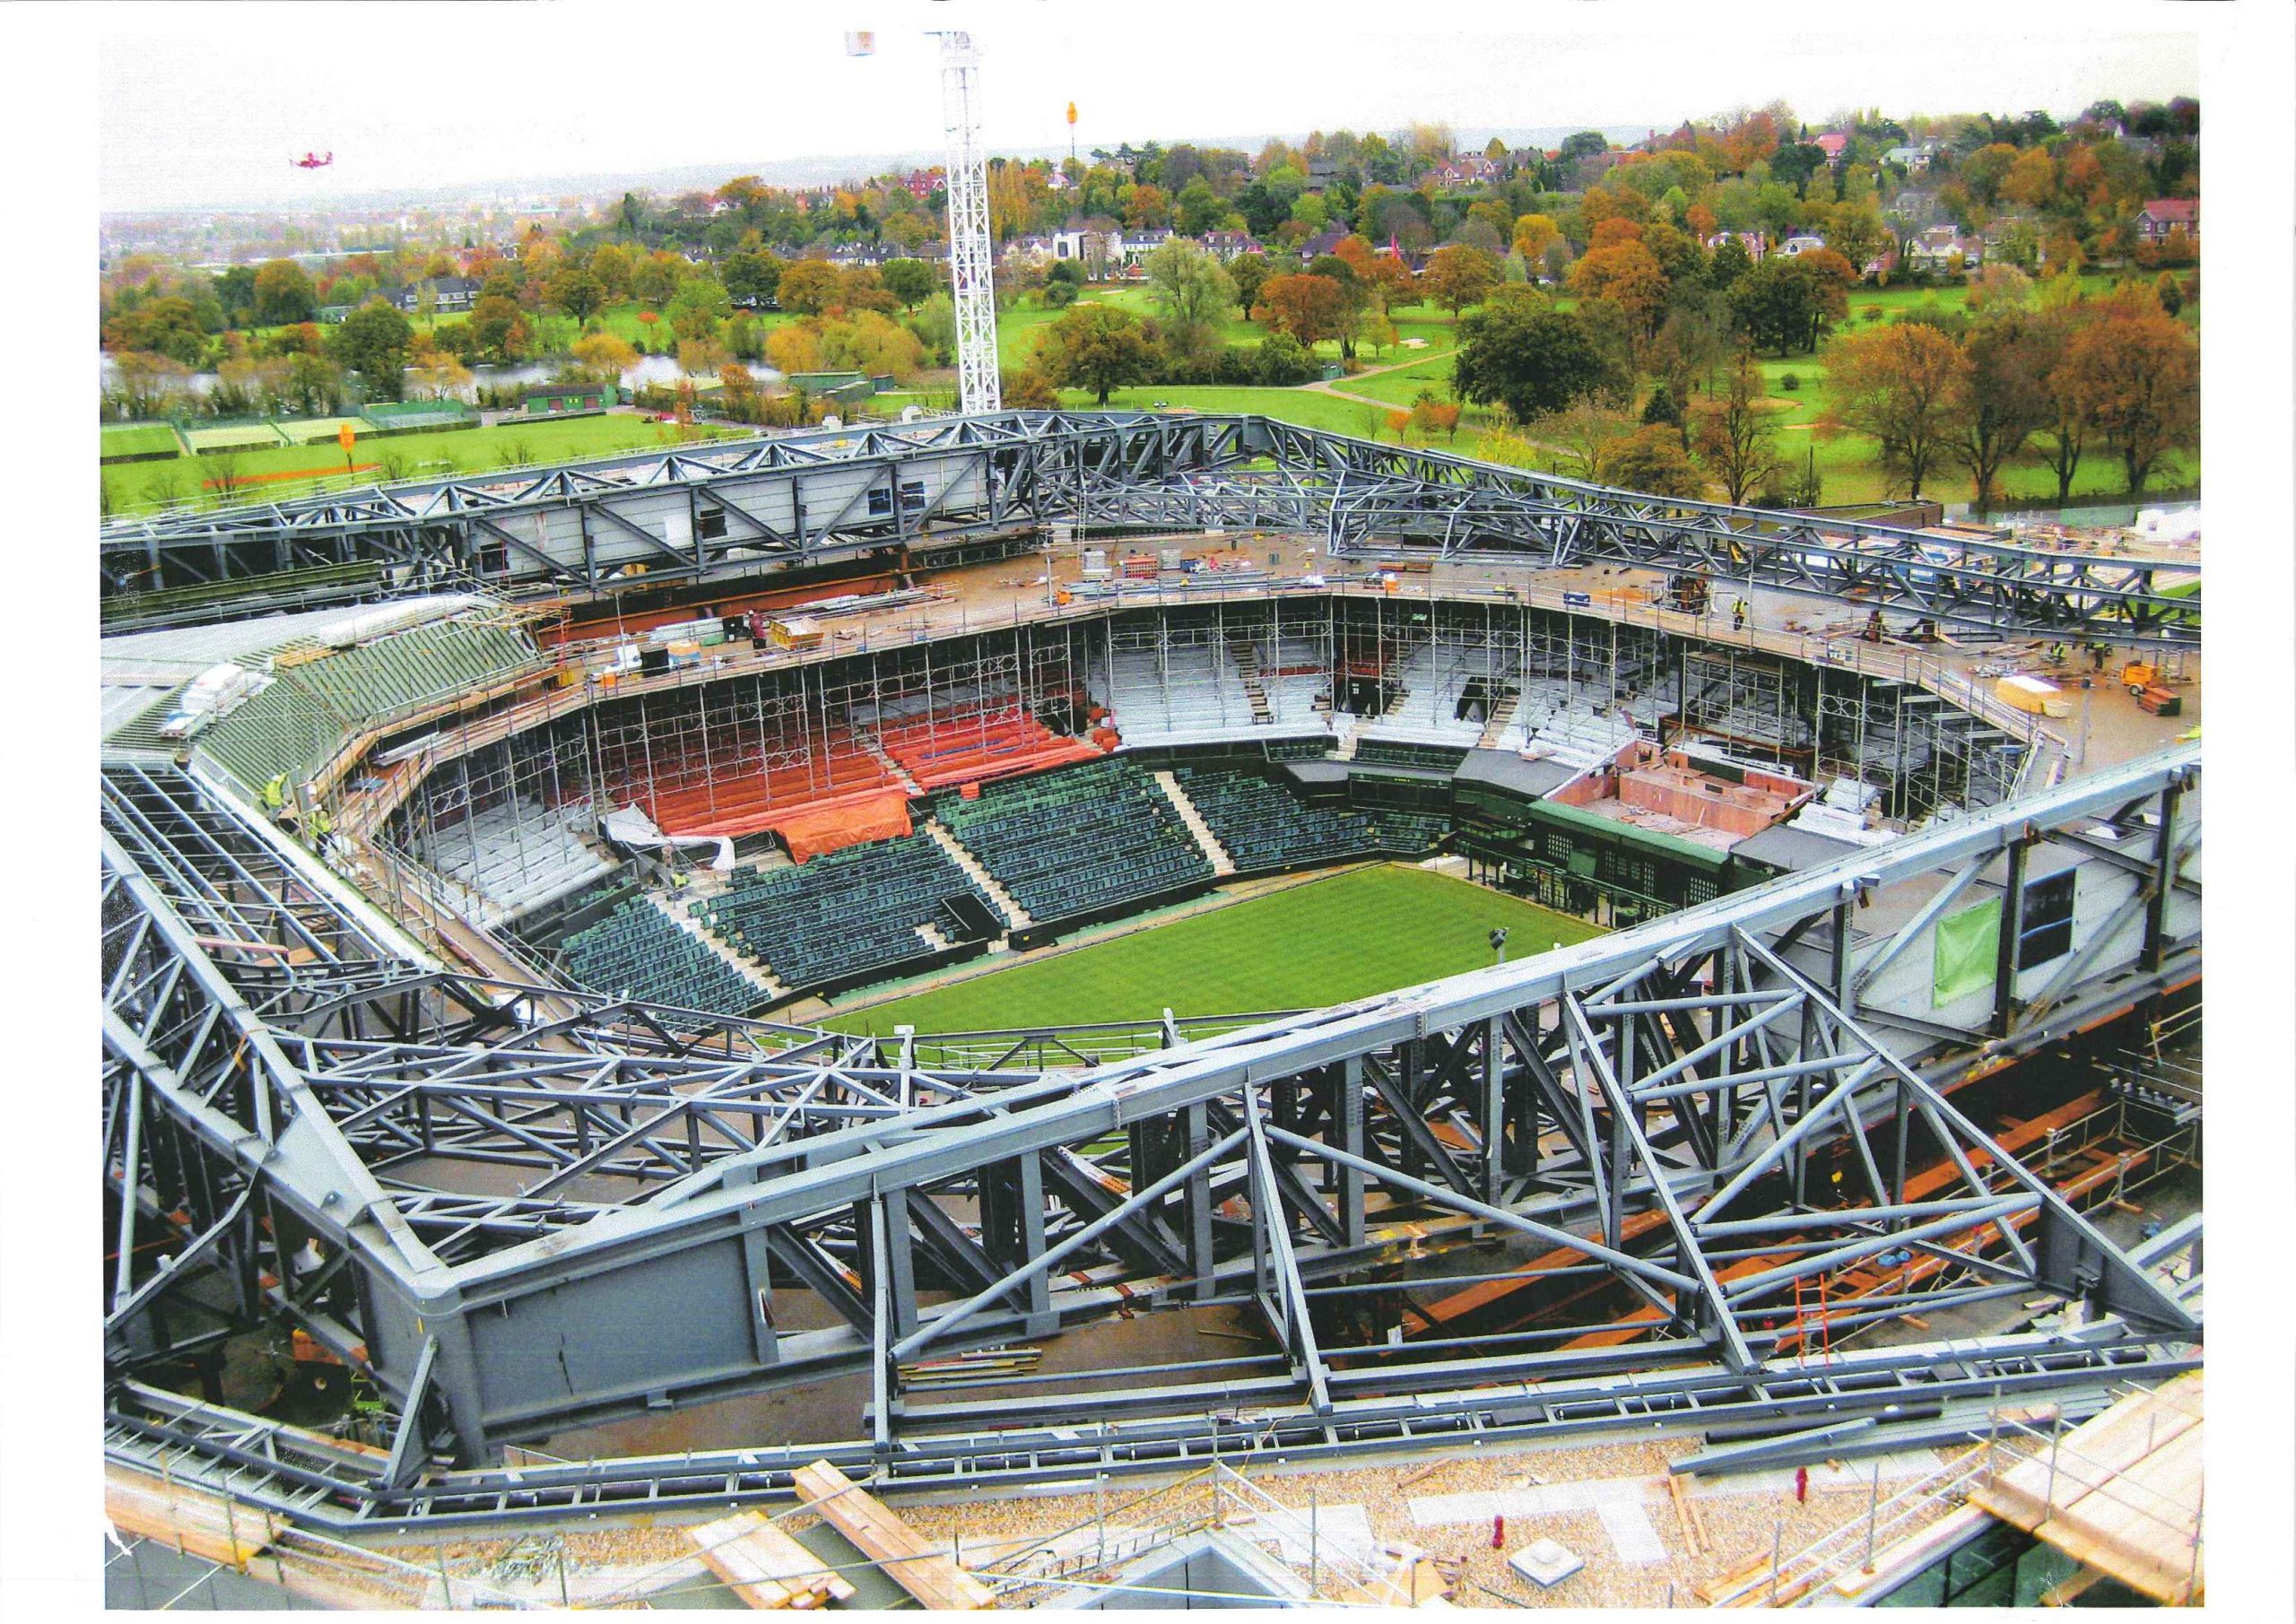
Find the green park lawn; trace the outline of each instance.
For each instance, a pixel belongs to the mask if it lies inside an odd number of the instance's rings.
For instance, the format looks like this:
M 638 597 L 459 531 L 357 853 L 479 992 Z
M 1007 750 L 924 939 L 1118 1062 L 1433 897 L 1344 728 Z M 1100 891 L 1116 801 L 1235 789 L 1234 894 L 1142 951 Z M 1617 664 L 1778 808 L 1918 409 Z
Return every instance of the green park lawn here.
M 1343 435 L 1365 436 L 1371 430 L 1364 414 L 1378 410 L 1331 394 L 1300 388 L 1169 385 L 1147 385 L 1112 391 L 1107 404 L 1110 410 L 1150 410 L 1161 402 L 1165 406 L 1215 413 L 1252 413 Z M 1064 390 L 1060 395 L 1064 405 L 1072 409 L 1095 409 L 1095 396 L 1088 390 Z
M 626 413 L 382 437 L 362 431 L 353 455 L 363 472 L 342 473 L 342 456 L 330 438 L 315 444 L 272 447 L 238 454 L 233 477 L 258 482 L 234 494 L 237 500 L 265 499 L 324 488 L 370 484 L 392 476 L 395 465 L 404 477 L 474 472 L 531 462 L 575 458 L 674 443 L 670 429 Z M 107 465 L 100 470 L 108 510 L 115 514 L 203 499 L 202 482 L 218 473 L 214 457 L 179 457 L 173 460 Z M 332 472 L 305 479 L 262 481 L 257 477 L 324 470 Z M 737 431 L 711 430 L 712 436 Z
M 884 1034 L 901 1022 L 923 1031 L 957 1031 L 1034 1024 L 1156 1019 L 1167 1006 L 1182 1017 L 1313 1007 L 1385 992 L 1491 964 L 1488 932 L 1498 925 L 1510 930 L 1509 955 L 1520 958 L 1600 934 L 1599 927 L 1456 879 L 1409 866 L 1385 864 L 1345 873 L 870 1008 L 830 1022 L 844 1029 Z

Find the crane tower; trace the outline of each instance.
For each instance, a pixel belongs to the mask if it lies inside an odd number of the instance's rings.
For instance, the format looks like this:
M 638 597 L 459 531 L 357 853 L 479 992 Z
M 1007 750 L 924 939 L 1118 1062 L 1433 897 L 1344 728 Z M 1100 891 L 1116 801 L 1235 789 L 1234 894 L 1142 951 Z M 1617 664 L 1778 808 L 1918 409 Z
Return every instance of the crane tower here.
M 944 118 L 947 144 L 946 195 L 958 360 L 960 410 L 967 413 L 998 411 L 1002 403 L 992 275 L 993 261 L 985 166 L 979 132 L 979 55 L 966 31 L 941 31 Z

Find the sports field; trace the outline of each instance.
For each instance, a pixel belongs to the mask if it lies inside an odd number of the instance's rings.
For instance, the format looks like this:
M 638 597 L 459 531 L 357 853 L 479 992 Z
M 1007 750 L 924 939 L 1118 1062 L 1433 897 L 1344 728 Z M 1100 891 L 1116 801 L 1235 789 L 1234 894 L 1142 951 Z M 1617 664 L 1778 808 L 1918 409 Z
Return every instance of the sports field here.
M 1600 934 L 1599 927 L 1456 879 L 1404 865 L 1385 864 L 1346 873 L 852 1013 L 827 1023 L 841 1029 L 884 1034 L 901 1022 L 931 1032 L 1156 1018 L 1167 1005 L 1182 1016 L 1314 1007 L 1383 992 L 1492 964 L 1489 931 L 1508 928 L 1510 960 Z
M 135 424 L 105 427 L 100 431 L 100 454 L 102 457 L 152 456 L 180 454 L 181 446 L 174 430 L 166 424 Z

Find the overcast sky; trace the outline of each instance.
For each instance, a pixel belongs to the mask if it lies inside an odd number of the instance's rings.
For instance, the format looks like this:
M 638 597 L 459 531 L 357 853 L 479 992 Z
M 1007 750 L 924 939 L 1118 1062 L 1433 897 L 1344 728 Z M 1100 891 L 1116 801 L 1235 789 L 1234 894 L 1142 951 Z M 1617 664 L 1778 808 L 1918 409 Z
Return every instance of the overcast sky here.
M 818 0 L 805 4 L 529 0 L 526 4 L 121 5 L 105 29 L 100 63 L 102 206 L 107 210 L 310 201 L 491 181 L 708 165 L 729 174 L 776 159 L 938 148 L 941 126 L 932 27 L 970 26 L 984 52 L 987 137 L 994 150 L 1064 145 L 1065 103 L 1079 105 L 1079 143 L 1400 126 L 1440 119 L 1459 129 L 1659 125 L 1782 97 L 1811 122 L 1853 105 L 1912 112 L 2076 110 L 2100 96 L 2128 100 L 2199 93 L 2197 50 L 2179 6 L 2093 0 L 2071 7 L 2024 0 L 1859 9 L 1615 0 L 1467 0 L 1438 7 L 1163 0 L 1128 5 L 1100 0 Z M 332 169 L 305 173 L 288 161 L 307 148 L 335 152 Z M 875 56 L 848 57 L 845 31 L 874 29 Z M 1418 15 L 1440 19 L 1447 31 L 1403 30 Z

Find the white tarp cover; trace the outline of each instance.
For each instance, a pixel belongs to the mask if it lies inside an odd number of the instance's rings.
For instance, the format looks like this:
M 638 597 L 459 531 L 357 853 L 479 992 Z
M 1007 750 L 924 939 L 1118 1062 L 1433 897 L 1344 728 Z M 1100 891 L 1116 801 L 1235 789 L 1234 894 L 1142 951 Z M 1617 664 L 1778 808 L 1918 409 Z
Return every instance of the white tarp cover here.
M 227 662 L 209 667 L 185 690 L 173 713 L 162 723 L 161 733 L 168 737 L 180 737 L 204 722 L 222 719 L 243 702 L 267 689 L 274 679 Z
M 715 872 L 728 873 L 735 865 L 733 840 L 722 836 L 673 837 L 665 835 L 640 808 L 631 806 L 613 811 L 603 820 L 607 837 L 622 845 L 633 848 L 714 846 L 718 852 L 710 865 Z

